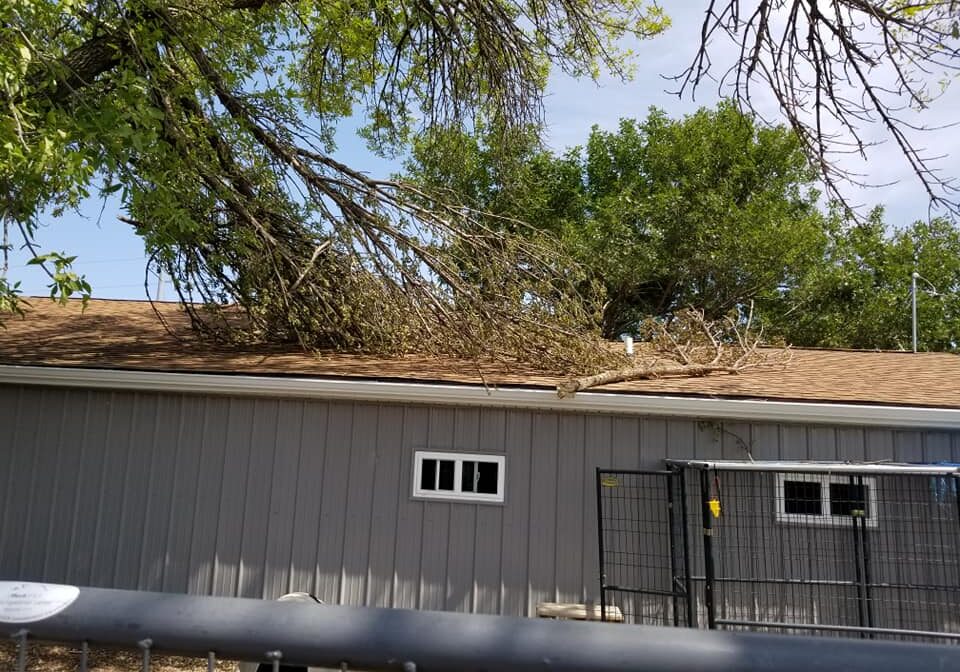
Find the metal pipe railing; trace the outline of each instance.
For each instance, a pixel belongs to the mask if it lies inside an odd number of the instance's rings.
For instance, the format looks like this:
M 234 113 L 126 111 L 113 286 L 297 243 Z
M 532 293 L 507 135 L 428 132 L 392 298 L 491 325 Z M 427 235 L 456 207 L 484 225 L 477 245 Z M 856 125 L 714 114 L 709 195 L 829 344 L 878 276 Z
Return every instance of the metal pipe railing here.
M 18 637 L 23 648 L 31 640 L 129 648 L 205 658 L 212 652 L 219 658 L 246 660 L 276 660 L 289 664 L 376 670 L 425 670 L 431 672 L 583 670 L 602 672 L 821 672 L 900 672 L 904 670 L 960 670 L 960 647 L 900 642 L 884 642 L 636 626 L 404 610 L 363 608 L 89 588 L 81 588 L 75 600 L 60 612 L 35 622 L 3 623 L 0 609 L 0 625 L 7 635 Z

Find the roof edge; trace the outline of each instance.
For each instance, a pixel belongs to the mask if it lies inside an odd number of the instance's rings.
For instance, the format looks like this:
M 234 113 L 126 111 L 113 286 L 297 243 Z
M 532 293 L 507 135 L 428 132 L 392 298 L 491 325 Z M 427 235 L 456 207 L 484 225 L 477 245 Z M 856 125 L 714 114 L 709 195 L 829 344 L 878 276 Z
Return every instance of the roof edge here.
M 658 415 L 688 418 L 960 430 L 960 409 L 907 406 L 877 406 L 857 404 L 669 396 L 635 393 L 581 392 L 561 400 L 553 390 L 513 387 L 487 387 L 476 385 L 371 381 L 373 380 L 193 373 L 17 365 L 0 365 L 0 384 L 12 384 L 94 389 L 294 398 L 528 409 L 533 410 L 631 415 Z

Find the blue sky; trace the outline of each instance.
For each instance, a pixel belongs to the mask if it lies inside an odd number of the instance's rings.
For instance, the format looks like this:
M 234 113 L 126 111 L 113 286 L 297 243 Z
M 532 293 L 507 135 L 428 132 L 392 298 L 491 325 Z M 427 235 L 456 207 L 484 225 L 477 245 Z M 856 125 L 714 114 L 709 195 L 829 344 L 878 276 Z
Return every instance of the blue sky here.
M 669 5 L 673 26 L 663 36 L 635 45 L 637 72 L 633 81 L 625 83 L 606 77 L 597 83 L 556 75 L 551 78 L 545 102 L 548 142 L 555 151 L 584 142 L 593 124 L 612 131 L 622 117 L 643 118 L 651 105 L 665 109 L 671 116 L 679 116 L 716 103 L 720 96 L 716 86 L 704 86 L 694 99 L 688 94 L 682 99 L 668 92 L 676 86 L 663 77 L 680 73 L 695 55 L 704 3 L 688 1 Z M 55 250 L 78 256 L 74 268 L 91 282 L 95 298 L 144 298 L 145 257 L 142 244 L 127 225 L 117 220 L 116 204 L 90 201 L 80 213 L 67 213 L 58 219 L 44 218 L 35 240 L 43 251 Z M 903 158 L 889 142 L 871 149 L 867 162 L 853 156 L 844 160 L 844 166 L 877 184 L 896 182 L 891 186 L 867 190 L 849 187 L 846 193 L 852 202 L 869 207 L 880 203 L 887 207 L 887 222 L 893 226 L 903 226 L 928 216 L 927 198 Z M 399 162 L 383 160 L 371 155 L 350 124 L 339 131 L 337 160 L 382 177 L 398 170 Z M 960 174 L 960 129 L 949 128 L 920 135 L 918 144 L 946 157 L 935 164 L 946 174 Z M 47 279 L 37 268 L 24 266 L 29 256 L 24 252 L 13 252 L 10 261 L 10 280 L 19 280 L 25 295 L 45 295 Z M 935 127 L 960 119 L 960 86 L 955 85 L 916 121 Z M 711 49 L 718 73 L 734 62 L 735 49 L 719 42 Z M 778 119 L 772 100 L 761 98 L 757 101 L 765 117 Z M 874 127 L 868 134 L 880 140 L 882 131 Z M 158 286 L 155 276 L 148 280 L 153 294 Z M 168 288 L 164 289 L 163 298 L 171 298 Z

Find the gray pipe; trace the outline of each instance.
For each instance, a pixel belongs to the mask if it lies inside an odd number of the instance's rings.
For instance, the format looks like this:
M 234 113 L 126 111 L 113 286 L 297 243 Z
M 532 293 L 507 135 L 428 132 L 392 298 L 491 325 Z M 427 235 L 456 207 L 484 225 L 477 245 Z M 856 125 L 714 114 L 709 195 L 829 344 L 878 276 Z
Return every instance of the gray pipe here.
M 599 672 L 837 672 L 960 671 L 960 648 L 941 645 L 711 631 L 401 610 L 345 607 L 232 598 L 219 598 L 91 588 L 82 588 L 75 602 L 58 614 L 36 623 L 3 625 L 8 635 L 27 628 L 30 638 L 61 642 L 88 642 L 92 645 L 133 648 L 150 639 L 153 650 L 202 657 L 213 649 L 219 658 L 263 660 L 268 651 L 280 651 L 282 663 L 338 667 L 344 660 L 351 669 L 390 670 L 418 670 L 429 672 L 592 670 Z

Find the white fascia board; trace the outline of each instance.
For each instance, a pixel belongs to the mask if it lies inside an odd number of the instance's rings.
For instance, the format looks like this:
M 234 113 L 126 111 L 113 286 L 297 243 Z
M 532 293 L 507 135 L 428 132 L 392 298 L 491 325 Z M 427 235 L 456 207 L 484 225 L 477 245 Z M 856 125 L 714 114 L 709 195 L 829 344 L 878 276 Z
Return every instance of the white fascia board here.
M 78 388 L 288 398 L 308 398 L 375 402 L 515 408 L 566 412 L 669 416 L 707 419 L 934 429 L 960 430 L 960 409 L 870 405 L 654 395 L 631 393 L 582 392 L 563 399 L 550 389 L 378 381 L 344 378 L 281 377 L 231 374 L 183 373 L 109 369 L 0 365 L 0 384 L 39 385 Z
M 792 472 L 827 474 L 853 473 L 858 474 L 894 474 L 947 476 L 952 475 L 960 475 L 960 467 L 951 466 L 925 465 L 898 463 L 882 463 L 811 461 L 783 461 L 777 460 L 748 462 L 740 460 L 699 460 L 665 459 L 668 465 L 729 471 L 771 471 L 787 473 Z

